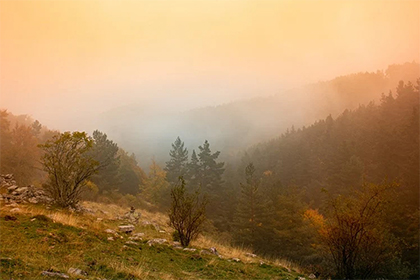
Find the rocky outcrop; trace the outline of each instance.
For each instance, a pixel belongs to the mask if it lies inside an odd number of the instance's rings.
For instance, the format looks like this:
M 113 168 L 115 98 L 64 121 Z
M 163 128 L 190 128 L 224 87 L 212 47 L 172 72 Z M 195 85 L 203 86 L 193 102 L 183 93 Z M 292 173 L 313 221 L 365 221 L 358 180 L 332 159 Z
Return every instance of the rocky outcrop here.
M 146 243 L 150 246 L 157 244 L 163 244 L 169 242 L 165 239 L 152 239 L 150 240 Z
M 118 227 L 119 229 L 119 231 L 129 234 L 130 233 L 135 229 L 134 225 L 122 225 Z
M 12 174 L 8 174 L 4 175 L 0 175 L 0 200 L 10 204 L 17 203 L 31 203 L 36 204 L 40 203 L 44 204 L 51 203 L 52 199 L 47 195 L 43 189 L 30 185 L 26 187 L 19 187 L 16 183 Z

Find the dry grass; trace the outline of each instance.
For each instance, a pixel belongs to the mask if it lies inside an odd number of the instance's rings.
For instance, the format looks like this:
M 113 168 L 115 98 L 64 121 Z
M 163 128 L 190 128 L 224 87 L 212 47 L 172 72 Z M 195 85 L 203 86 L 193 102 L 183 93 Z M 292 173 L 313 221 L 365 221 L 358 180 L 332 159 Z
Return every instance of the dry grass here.
M 125 264 L 121 262 L 112 262 L 108 265 L 111 267 L 116 271 L 132 275 L 139 278 L 139 279 L 143 279 L 148 277 L 150 272 L 148 271 L 147 270 L 142 262 L 135 266 L 130 266 Z
M 27 204 L 19 204 L 18 208 L 21 210 L 17 213 L 25 214 L 33 216 L 39 215 L 43 215 L 48 217 L 54 221 L 52 222 L 60 223 L 62 224 L 84 229 L 89 228 L 96 230 L 100 230 L 103 229 L 103 225 L 97 222 L 96 217 L 91 215 L 81 214 L 77 214 L 70 212 L 66 210 L 51 210 L 47 209 L 42 206 Z M 9 205 L 5 206 L 1 205 L 0 210 L 6 213 L 10 213 L 12 209 Z
M 104 204 L 95 202 L 84 201 L 81 206 L 91 209 L 95 212 L 95 216 L 106 219 L 114 219 L 118 216 L 122 216 L 130 210 L 114 204 Z M 169 219 L 167 215 L 163 213 L 155 212 L 150 212 L 146 210 L 142 209 L 136 209 L 136 213 L 137 212 L 141 214 L 141 220 L 149 221 L 158 224 L 163 230 L 170 231 L 168 224 Z
M 192 244 L 195 247 L 208 248 L 212 247 L 216 247 L 220 255 L 221 255 L 225 258 L 238 258 L 242 261 L 248 263 L 262 262 L 271 264 L 287 268 L 289 270 L 293 270 L 299 273 L 302 271 L 299 266 L 292 262 L 284 259 L 276 259 L 272 260 L 264 258 L 258 256 L 255 258 L 248 256 L 247 253 L 252 253 L 252 249 L 243 247 L 237 247 L 230 245 L 223 244 L 223 242 L 219 242 L 210 237 L 201 235 L 198 239 L 193 241 Z
M 50 210 L 38 205 L 22 204 L 19 205 L 20 213 L 32 215 L 44 215 L 52 219 L 54 222 L 75 227 L 84 229 L 88 228 L 92 230 L 103 231 L 107 226 L 107 220 L 112 221 L 118 216 L 124 215 L 129 209 L 113 204 L 104 204 L 93 202 L 85 202 L 81 203 L 83 207 L 93 210 L 93 214 L 86 213 L 82 214 L 73 213 L 65 210 Z M 246 263 L 254 263 L 262 261 L 277 266 L 281 266 L 294 271 L 300 272 L 301 270 L 298 266 L 290 261 L 282 259 L 269 260 L 259 257 L 253 258 L 245 254 L 253 252 L 248 248 L 231 246 L 220 240 L 207 236 L 201 235 L 198 239 L 193 241 L 191 245 L 198 248 L 205 248 L 216 247 L 219 253 L 226 259 L 237 258 Z M 141 214 L 141 220 L 147 220 L 158 224 L 169 233 L 172 231 L 168 225 L 168 216 L 162 213 L 152 212 L 142 209 L 135 210 Z M 146 278 L 148 273 L 140 263 L 138 266 L 128 266 L 122 263 L 117 262 L 110 264 L 115 270 L 131 274 L 140 278 Z M 11 207 L 0 204 L 0 210 L 6 213 L 11 211 Z M 172 275 L 162 275 L 161 279 L 172 279 Z M 77 260 L 78 256 L 68 256 L 70 263 L 73 258 Z M 31 244 L 29 243 L 24 246 L 39 246 L 36 244 Z M 39 248 L 33 251 L 39 251 Z M 96 219 L 101 218 L 101 220 Z

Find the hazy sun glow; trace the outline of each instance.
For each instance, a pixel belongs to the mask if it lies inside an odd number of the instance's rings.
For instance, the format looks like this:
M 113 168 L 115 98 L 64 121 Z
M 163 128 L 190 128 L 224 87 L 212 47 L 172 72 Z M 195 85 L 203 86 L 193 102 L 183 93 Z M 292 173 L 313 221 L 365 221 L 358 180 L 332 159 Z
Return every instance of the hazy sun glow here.
M 113 0 L 93 1 L 4 1 L 0 2 L 0 73 L 1 107 L 16 113 L 28 113 L 52 128 L 67 129 L 80 128 L 80 123 L 73 123 L 90 115 L 132 103 L 152 102 L 163 108 L 176 107 L 180 110 L 208 104 L 216 104 L 247 97 L 273 94 L 282 89 L 358 71 L 372 71 L 385 68 L 388 64 L 414 60 L 419 61 L 420 24 L 419 20 L 420 2 L 416 1 L 163 1 L 117 1 Z

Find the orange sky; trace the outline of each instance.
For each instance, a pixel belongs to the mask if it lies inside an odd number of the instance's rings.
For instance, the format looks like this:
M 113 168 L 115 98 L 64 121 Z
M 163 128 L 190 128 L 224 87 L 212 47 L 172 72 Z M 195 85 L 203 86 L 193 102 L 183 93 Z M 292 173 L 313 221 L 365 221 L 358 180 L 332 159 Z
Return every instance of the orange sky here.
M 119 106 L 150 101 L 165 107 L 178 106 L 182 109 L 225 102 L 244 97 L 273 94 L 282 89 L 358 71 L 372 71 L 385 68 L 388 64 L 419 60 L 420 52 L 420 1 L 233 1 L 200 0 L 180 1 L 69 0 L 47 1 L 38 0 L 28 1 L 0 0 L 0 107 L 17 114 L 26 113 L 55 128 L 76 129 L 82 119 Z M 82 117 L 78 119 L 71 116 L 76 113 Z

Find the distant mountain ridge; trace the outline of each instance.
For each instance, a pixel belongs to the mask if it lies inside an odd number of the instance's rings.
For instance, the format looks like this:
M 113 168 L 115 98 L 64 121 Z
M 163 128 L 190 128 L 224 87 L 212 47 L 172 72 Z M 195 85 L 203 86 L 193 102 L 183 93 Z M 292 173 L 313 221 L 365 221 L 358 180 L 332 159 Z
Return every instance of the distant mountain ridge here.
M 261 97 L 238 101 L 213 107 L 200 108 L 180 113 L 154 114 L 145 105 L 140 108 L 121 108 L 103 114 L 98 122 L 98 128 L 104 131 L 124 148 L 135 153 L 142 167 L 148 166 L 152 156 L 161 164 L 167 160 L 170 146 L 177 136 L 181 137 L 189 150 L 195 149 L 207 139 L 215 150 L 220 150 L 225 159 L 252 145 L 278 136 L 292 126 L 299 127 L 310 124 L 329 115 L 336 116 L 347 109 L 355 109 L 360 105 L 379 100 L 382 93 L 386 94 L 396 86 L 400 80 L 415 82 L 416 78 L 420 76 L 420 66 L 416 61 L 391 65 L 384 71 L 370 72 L 362 72 L 338 77 L 331 80 L 310 84 L 283 92 L 267 97 Z

